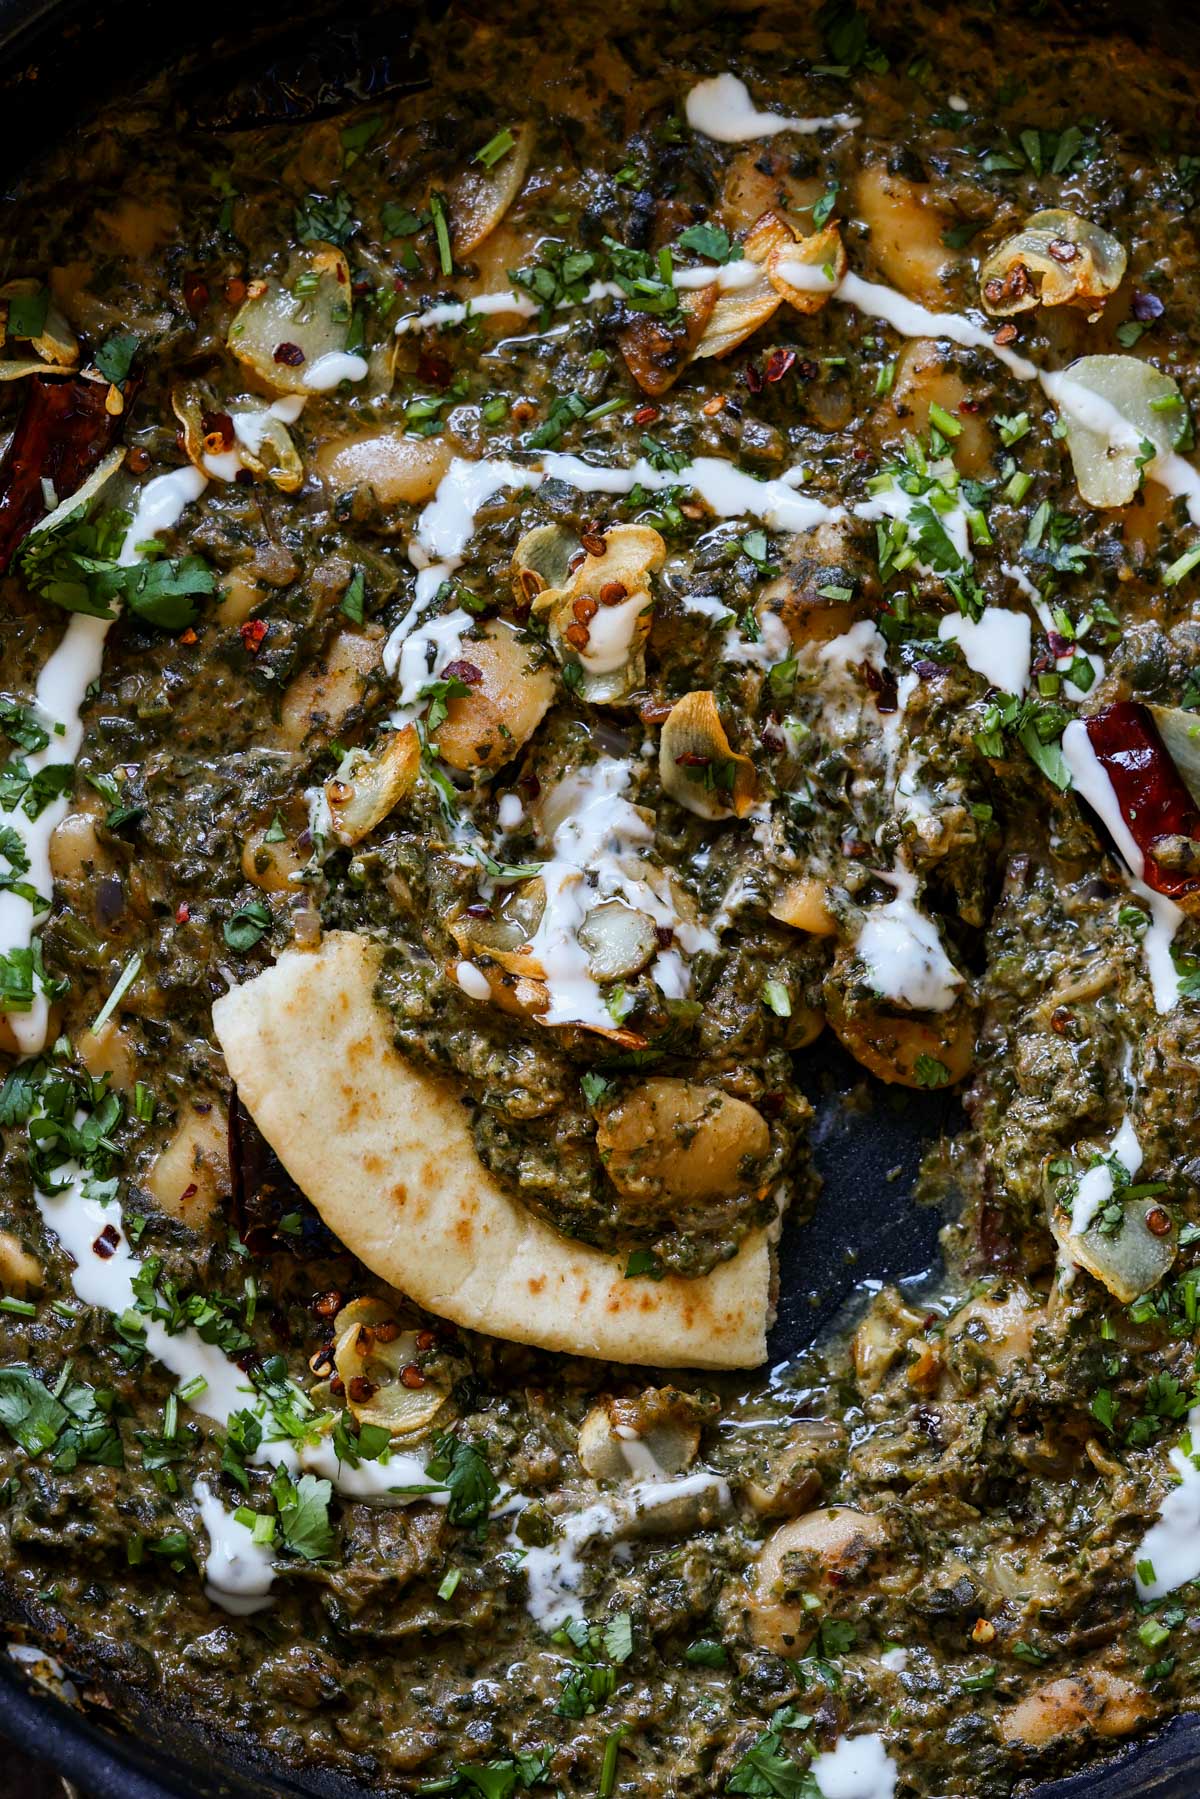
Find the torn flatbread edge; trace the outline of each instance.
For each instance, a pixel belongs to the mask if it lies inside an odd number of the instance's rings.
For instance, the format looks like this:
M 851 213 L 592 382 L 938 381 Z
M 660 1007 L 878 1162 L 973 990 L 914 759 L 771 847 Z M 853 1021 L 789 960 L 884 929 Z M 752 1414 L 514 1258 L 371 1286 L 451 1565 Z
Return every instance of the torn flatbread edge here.
M 716 1369 L 759 1366 L 766 1358 L 766 1331 L 771 1319 L 771 1234 L 761 1230 L 746 1238 L 736 1256 L 702 1277 L 625 1278 L 626 1256 L 612 1256 L 562 1236 L 509 1196 L 481 1163 L 474 1146 L 467 1107 L 449 1083 L 403 1059 L 392 1043 L 386 1013 L 373 997 L 380 964 L 378 947 L 353 933 L 330 933 L 316 952 L 286 951 L 272 968 L 224 996 L 212 1007 L 215 1031 L 240 1098 L 286 1169 L 336 1236 L 367 1268 L 425 1309 L 468 1329 L 555 1351 L 632 1364 Z

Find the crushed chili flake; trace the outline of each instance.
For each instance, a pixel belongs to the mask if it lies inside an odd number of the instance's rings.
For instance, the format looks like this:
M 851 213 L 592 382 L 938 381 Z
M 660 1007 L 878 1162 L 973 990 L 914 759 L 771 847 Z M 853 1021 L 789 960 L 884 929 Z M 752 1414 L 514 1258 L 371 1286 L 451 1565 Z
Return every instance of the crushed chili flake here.
M 660 415 L 660 408 L 654 405 L 647 404 L 640 407 L 633 413 L 633 424 L 640 426 L 645 426 L 657 420 Z
M 468 686 L 479 685 L 483 679 L 482 669 L 468 660 L 458 659 L 447 663 L 442 672 L 444 678 L 456 679 Z
M 784 378 L 794 365 L 797 359 L 795 349 L 779 347 L 771 351 L 768 357 L 765 370 L 765 378 L 768 383 L 775 383 Z
M 189 627 L 181 633 L 178 641 L 182 644 L 191 646 L 198 641 L 198 635 L 193 627 Z
M 273 360 L 277 363 L 289 366 L 299 366 L 305 362 L 305 354 L 301 347 L 291 342 L 282 342 L 276 346 L 273 355 Z
M 113 1224 L 108 1223 L 93 1243 L 93 1252 L 102 1259 L 108 1259 L 113 1255 L 120 1241 L 120 1233 Z
M 176 923 L 181 924 L 187 923 L 190 918 L 190 908 L 187 902 L 180 902 L 176 910 L 175 917 Z
M 183 276 L 182 291 L 185 307 L 193 318 L 197 318 L 207 305 L 209 300 L 209 288 L 203 277 L 197 271 L 189 271 Z
M 248 653 L 257 654 L 267 634 L 267 627 L 265 621 L 258 619 L 244 622 L 239 629 L 243 643 Z

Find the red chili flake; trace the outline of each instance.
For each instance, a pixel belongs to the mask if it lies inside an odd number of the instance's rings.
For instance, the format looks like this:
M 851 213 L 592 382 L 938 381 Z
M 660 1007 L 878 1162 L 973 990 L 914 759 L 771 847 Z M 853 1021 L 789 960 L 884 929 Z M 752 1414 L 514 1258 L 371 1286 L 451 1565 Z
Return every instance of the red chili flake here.
M 466 915 L 475 918 L 490 919 L 493 915 L 491 906 L 483 902 L 474 902 L 465 908 Z
M 958 404 L 956 410 L 960 413 L 975 414 L 981 411 L 981 401 L 971 397 L 964 397 Z
M 711 761 L 711 757 L 701 752 L 695 751 L 685 751 L 675 758 L 676 765 L 686 767 L 707 767 Z
M 232 418 L 227 412 L 204 412 L 201 417 L 201 426 L 204 437 L 204 448 L 208 454 L 218 454 L 232 447 L 235 439 L 235 433 Z
M 246 650 L 251 654 L 257 654 L 267 634 L 267 627 L 265 621 L 257 619 L 245 622 L 240 627 L 240 634 Z
M 1176 898 L 1200 890 L 1200 876 L 1164 867 L 1155 859 L 1154 846 L 1160 839 L 1184 837 L 1200 842 L 1200 812 L 1169 755 L 1148 708 L 1133 702 L 1118 702 L 1089 717 L 1084 723 L 1093 750 L 1108 776 L 1124 820 L 1144 859 L 1143 878 L 1152 889 Z
M 198 1191 L 198 1187 L 196 1183 L 189 1183 L 180 1196 L 181 1201 L 185 1201 L 195 1196 Z
M 797 359 L 795 350 L 788 348 L 776 348 L 769 353 L 765 370 L 765 378 L 768 383 L 776 383 L 789 373 Z
M 640 426 L 645 426 L 657 420 L 660 415 L 661 409 L 657 406 L 648 404 L 640 407 L 633 413 L 633 424 Z
M 301 347 L 293 343 L 283 342 L 276 346 L 273 355 L 273 360 L 277 363 L 295 367 L 304 363 L 306 359 L 305 354 Z
M 468 686 L 479 685 L 483 679 L 482 670 L 470 661 L 459 659 L 447 663 L 442 672 L 444 678 L 456 679 Z
M 746 364 L 741 372 L 741 378 L 751 393 L 756 395 L 761 392 L 764 384 L 762 372 L 755 363 Z
M 187 645 L 195 644 L 198 640 L 197 634 L 194 628 L 189 627 L 181 633 L 178 641 L 182 644 Z
M 760 741 L 762 745 L 768 752 L 777 753 L 786 747 L 786 739 L 774 723 L 767 721 L 760 732 Z
M 1050 1018 L 1051 1027 L 1058 1035 L 1068 1035 L 1074 1023 L 1074 1014 L 1069 1008 L 1060 1006 L 1053 1011 Z
M 176 911 L 175 917 L 177 924 L 183 924 L 188 922 L 190 918 L 190 908 L 187 902 L 185 901 L 179 904 Z
M 1047 635 L 1047 640 L 1050 651 L 1056 659 L 1071 653 L 1072 646 L 1070 641 L 1055 630 L 1048 630 Z
M 95 1239 L 92 1247 L 95 1254 L 102 1259 L 108 1259 L 113 1255 L 120 1241 L 120 1236 L 118 1231 L 112 1223 L 106 1225 L 100 1235 Z
M 202 276 L 197 271 L 189 271 L 183 276 L 182 291 L 185 306 L 193 318 L 197 318 L 207 305 L 209 300 L 209 288 Z
M 365 279 L 356 279 L 351 282 L 352 292 L 355 297 L 362 297 L 371 291 L 371 283 Z
M 417 375 L 422 382 L 442 391 L 449 387 L 454 377 L 453 365 L 444 352 L 431 348 L 423 348 L 419 355 L 417 365 Z

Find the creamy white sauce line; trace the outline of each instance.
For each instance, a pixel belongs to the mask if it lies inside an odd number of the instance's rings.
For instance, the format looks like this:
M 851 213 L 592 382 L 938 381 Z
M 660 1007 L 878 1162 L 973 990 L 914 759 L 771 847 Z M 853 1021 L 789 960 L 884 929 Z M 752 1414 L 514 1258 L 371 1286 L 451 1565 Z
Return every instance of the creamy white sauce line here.
M 726 143 L 748 142 L 787 131 L 810 136 L 827 128 L 854 129 L 862 122 L 856 115 L 840 113 L 827 117 L 792 117 L 756 110 L 745 83 L 729 71 L 701 81 L 690 90 L 685 100 L 685 117 L 693 129 L 715 141 Z
M 1168 1460 L 1179 1481 L 1165 1494 L 1157 1520 L 1143 1536 L 1135 1555 L 1135 1584 L 1139 1601 L 1155 1600 L 1200 1577 L 1200 1472 L 1181 1443 L 1170 1450 Z M 1194 1407 L 1188 1415 L 1188 1440 L 1194 1449 L 1200 1442 L 1200 1407 Z M 1142 1576 L 1152 1570 L 1150 1579 Z
M 251 1528 L 239 1520 L 203 1482 L 197 1482 L 192 1491 L 210 1542 L 210 1550 L 204 1562 L 205 1593 L 210 1600 L 233 1616 L 247 1616 L 271 1606 L 270 1591 L 273 1580 L 273 1557 L 270 1547 L 255 1542 Z
M 101 674 L 104 643 L 111 621 L 76 613 L 39 674 L 33 705 L 50 737 L 47 747 L 24 758 L 31 774 L 52 765 L 74 763 L 81 749 L 83 730 L 80 714 L 89 687 Z M 207 484 L 204 476 L 190 467 L 151 479 L 138 492 L 135 514 L 125 537 L 118 561 L 128 567 L 141 560 L 137 545 L 176 525 L 186 505 L 199 496 Z M 64 795 L 43 808 L 36 820 L 29 819 L 19 805 L 11 812 L 0 813 L 0 824 L 17 832 L 31 867 L 22 878 L 48 903 L 52 895 L 50 844 L 54 831 L 68 813 L 69 797 Z M 36 930 L 48 914 L 9 890 L 0 890 L 0 955 L 31 947 Z M 30 1010 L 5 1014 L 21 1055 L 35 1055 L 45 1048 L 50 1006 L 36 985 Z M 56 510 L 63 517 L 72 509 L 70 499 Z
M 591 1543 L 615 1543 L 614 1558 L 622 1553 L 621 1539 L 637 1534 L 638 1521 L 677 1498 L 710 1493 L 722 1511 L 731 1505 L 730 1489 L 723 1478 L 705 1469 L 677 1478 L 653 1478 L 634 1483 L 611 1497 L 600 1500 L 581 1511 L 557 1518 L 559 1533 L 549 1545 L 531 1548 L 522 1543 L 515 1530 L 508 1537 L 509 1546 L 521 1552 L 528 1583 L 526 1611 L 542 1629 L 550 1633 L 578 1613 L 578 1596 L 585 1568 L 583 1552 Z
M 423 1461 L 417 1456 L 393 1453 L 388 1461 L 361 1462 L 357 1468 L 338 1460 L 330 1436 L 298 1444 L 289 1438 L 267 1436 L 273 1422 L 265 1399 L 255 1391 L 247 1375 L 215 1345 L 206 1343 L 193 1328 L 170 1334 L 161 1322 L 136 1313 L 133 1279 L 144 1264 L 126 1237 L 119 1203 L 90 1197 L 88 1177 L 76 1166 L 68 1163 L 54 1175 L 66 1185 L 57 1193 L 34 1192 L 41 1220 L 76 1264 L 71 1274 L 73 1290 L 84 1303 L 119 1317 L 132 1310 L 144 1327 L 146 1350 L 187 1388 L 199 1377 L 204 1384 L 185 1399 L 193 1411 L 225 1427 L 234 1411 L 250 1410 L 264 1422 L 264 1440 L 250 1460 L 261 1465 L 285 1467 L 291 1474 L 310 1473 L 330 1480 L 342 1494 L 354 1498 L 404 1504 L 419 1496 L 391 1492 L 392 1488 L 422 1485 L 428 1480 Z M 424 1495 L 433 1503 L 441 1503 L 443 1494 Z
M 1142 939 L 1142 950 L 1151 983 L 1156 1010 L 1161 1014 L 1169 1012 L 1179 1000 L 1180 977 L 1172 956 L 1172 942 L 1185 914 L 1168 896 L 1153 891 L 1144 880 L 1145 860 L 1124 818 L 1115 792 L 1106 770 L 1095 753 L 1083 720 L 1072 720 L 1063 732 L 1062 752 L 1075 789 L 1092 807 L 1106 828 L 1126 866 L 1126 884 L 1133 895 L 1148 909 L 1151 922 Z

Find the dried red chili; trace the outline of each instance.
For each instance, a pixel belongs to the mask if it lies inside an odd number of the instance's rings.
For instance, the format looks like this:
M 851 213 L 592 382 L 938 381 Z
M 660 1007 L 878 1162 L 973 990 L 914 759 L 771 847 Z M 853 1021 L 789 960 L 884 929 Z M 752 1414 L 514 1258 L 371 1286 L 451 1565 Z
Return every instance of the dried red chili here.
M 1143 879 L 1155 891 L 1177 898 L 1200 890 L 1200 875 L 1163 865 L 1155 856 L 1155 845 L 1166 839 L 1189 839 L 1200 843 L 1200 812 L 1164 745 L 1148 708 L 1133 702 L 1117 702 L 1084 721 L 1092 749 L 1107 774 L 1123 818 L 1144 859 Z

